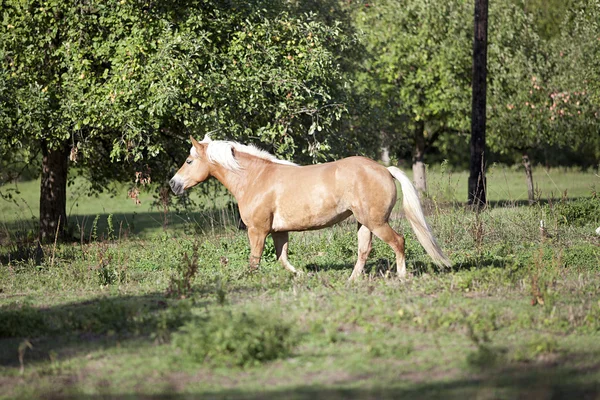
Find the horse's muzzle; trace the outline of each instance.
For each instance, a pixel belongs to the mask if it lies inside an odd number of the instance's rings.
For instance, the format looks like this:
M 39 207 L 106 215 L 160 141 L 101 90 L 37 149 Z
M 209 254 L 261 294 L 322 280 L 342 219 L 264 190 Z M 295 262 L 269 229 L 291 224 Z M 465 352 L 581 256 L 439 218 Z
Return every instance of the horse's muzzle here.
M 183 183 L 181 180 L 177 179 L 175 177 L 171 179 L 169 183 L 172 190 L 175 195 L 180 195 L 184 192 L 184 188 Z

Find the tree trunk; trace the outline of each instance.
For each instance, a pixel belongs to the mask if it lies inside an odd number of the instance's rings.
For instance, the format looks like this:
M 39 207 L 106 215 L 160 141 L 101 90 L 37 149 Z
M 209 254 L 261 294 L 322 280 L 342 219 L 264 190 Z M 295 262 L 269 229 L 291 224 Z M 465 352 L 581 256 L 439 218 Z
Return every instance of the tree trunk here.
M 389 140 L 389 136 L 384 130 L 380 131 L 381 146 L 380 151 L 381 149 L 380 158 L 381 162 L 386 166 L 390 166 L 390 155 Z
M 522 160 L 523 165 L 525 169 L 526 179 L 527 183 L 528 197 L 529 205 L 533 204 L 535 200 L 534 195 L 534 187 L 532 171 L 531 164 L 527 153 L 523 153 Z
M 468 182 L 468 203 L 478 208 L 485 206 L 486 198 L 485 159 L 484 161 L 485 147 L 486 107 L 487 50 L 488 0 L 475 0 L 473 55 L 472 88 L 472 114 L 470 156 L 470 174 Z
M 47 143 L 42 143 L 42 171 L 40 193 L 40 224 L 39 237 L 42 242 L 53 241 L 58 232 L 59 237 L 64 237 L 65 229 L 67 225 L 66 216 L 66 194 L 68 163 L 69 150 L 66 142 L 57 148 L 48 148 Z
M 417 121 L 414 132 L 414 139 L 413 162 L 412 168 L 413 170 L 413 180 L 421 198 L 427 192 L 426 171 L 424 160 L 425 149 L 424 126 L 424 121 Z
M 381 161 L 385 166 L 389 166 L 390 164 L 390 159 L 389 146 L 385 145 L 381 147 Z

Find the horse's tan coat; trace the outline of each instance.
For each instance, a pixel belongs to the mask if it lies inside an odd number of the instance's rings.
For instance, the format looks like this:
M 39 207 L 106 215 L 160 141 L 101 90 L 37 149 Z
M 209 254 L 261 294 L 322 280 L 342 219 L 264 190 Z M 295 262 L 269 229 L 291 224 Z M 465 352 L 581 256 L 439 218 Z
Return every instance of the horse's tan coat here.
M 209 162 L 206 154 L 208 143 L 198 142 L 192 139 L 193 147 L 189 157 L 170 182 L 174 192 L 178 194 L 210 177 L 214 177 L 227 187 L 237 200 L 241 217 L 247 227 L 251 248 L 250 266 L 257 269 L 264 246 L 264 241 L 269 233 L 273 237 L 278 258 L 287 269 L 297 272 L 287 259 L 288 232 L 320 229 L 338 223 L 353 214 L 359 223 L 358 238 L 359 244 L 358 259 L 350 279 L 356 279 L 361 273 L 371 248 L 372 232 L 390 245 L 396 254 L 398 275 L 405 276 L 404 237 L 395 232 L 387 223 L 397 199 L 395 180 L 388 169 L 372 160 L 362 157 L 351 157 L 328 163 L 306 166 L 284 165 L 240 151 L 234 151 L 234 156 L 241 168 L 237 170 L 228 169 L 215 162 Z M 440 252 L 441 260 L 446 258 Z

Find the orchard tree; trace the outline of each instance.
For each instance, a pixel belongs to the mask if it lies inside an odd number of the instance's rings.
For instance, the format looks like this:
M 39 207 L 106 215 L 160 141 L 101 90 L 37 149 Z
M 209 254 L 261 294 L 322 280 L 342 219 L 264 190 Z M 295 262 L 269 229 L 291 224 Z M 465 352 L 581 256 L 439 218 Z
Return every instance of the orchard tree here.
M 575 55 L 586 53 L 581 46 L 590 40 L 575 40 L 572 34 L 550 42 L 540 39 L 534 29 L 531 16 L 518 7 L 506 7 L 497 10 L 496 18 L 505 29 L 497 31 L 490 48 L 490 76 L 490 116 L 489 121 L 490 133 L 488 143 L 491 149 L 500 153 L 511 153 L 516 151 L 521 154 L 527 182 L 529 203 L 533 203 L 535 199 L 531 151 L 538 148 L 553 146 L 575 148 L 593 133 L 593 109 L 588 80 L 582 68 L 583 60 Z M 508 43 L 512 43 L 512 52 L 508 53 L 504 51 Z
M 37 1 L 3 1 L 0 38 L 0 158 L 5 166 L 16 160 L 34 161 L 38 153 L 41 161 L 40 220 L 40 239 L 46 240 L 64 232 L 66 221 L 66 188 L 69 169 L 74 163 L 98 190 L 109 180 L 133 176 L 133 171 L 150 169 L 154 175 L 167 174 L 170 166 L 187 150 L 187 135 L 201 136 L 212 130 L 215 136 L 261 143 L 280 156 L 317 158 L 330 149 L 327 136 L 345 109 L 339 54 L 353 43 L 335 21 L 328 23 L 320 15 L 307 13 L 296 15 L 294 7 L 285 1 L 223 2 L 210 0 L 164 1 L 119 0 L 74 2 L 53 0 Z
M 514 0 L 514 4 L 516 4 L 532 17 L 532 21 L 534 25 L 536 33 L 544 40 L 551 39 L 561 34 L 561 26 L 565 16 L 573 6 L 574 0 Z
M 369 55 L 356 81 L 364 93 L 371 97 L 371 108 L 376 116 L 373 120 L 378 130 L 390 141 L 408 142 L 412 147 L 412 162 L 415 185 L 421 193 L 427 191 L 425 171 L 425 154 L 441 135 L 454 134 L 468 131 L 469 124 L 471 55 L 472 19 L 471 2 L 459 0 L 446 1 L 436 0 L 412 0 L 401 2 L 384 0 L 376 2 L 365 2 L 356 13 L 355 19 L 358 28 L 364 32 L 364 43 Z
M 489 69 L 490 79 L 489 84 L 488 145 L 491 150 L 502 154 L 520 152 L 525 169 L 528 185 L 528 196 L 533 202 L 534 190 L 529 153 L 531 149 L 551 139 L 545 126 L 547 117 L 543 106 L 548 94 L 543 84 L 550 72 L 546 51 L 534 28 L 531 16 L 517 5 L 509 4 L 505 7 L 495 8 L 491 23 L 504 29 L 492 28 L 489 50 Z M 509 45 L 512 51 L 505 51 Z
M 600 21 L 598 17 L 600 10 L 600 0 L 571 0 L 572 5 L 561 26 L 561 36 L 552 41 L 552 52 L 556 61 L 558 73 L 553 76 L 552 84 L 556 89 L 553 94 L 555 98 L 562 100 L 564 112 L 553 119 L 556 123 L 557 128 L 565 135 L 571 137 L 566 142 L 574 149 L 583 147 L 595 155 L 596 165 L 600 162 Z

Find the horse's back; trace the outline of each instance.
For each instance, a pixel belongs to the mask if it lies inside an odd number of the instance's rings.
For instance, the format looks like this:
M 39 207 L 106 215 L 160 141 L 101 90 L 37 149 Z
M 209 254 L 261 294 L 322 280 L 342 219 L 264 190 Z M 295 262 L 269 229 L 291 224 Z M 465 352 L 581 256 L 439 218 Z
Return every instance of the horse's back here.
M 388 204 L 396 202 L 396 188 L 393 177 L 385 167 L 371 159 L 360 156 L 353 156 L 331 162 L 313 165 L 297 167 L 282 166 L 278 168 L 281 173 L 276 179 L 284 190 L 293 193 L 305 192 L 304 198 L 322 199 L 327 198 L 337 201 L 340 206 L 356 207 L 357 201 L 376 201 Z
M 306 166 L 273 165 L 264 178 L 263 185 L 256 185 L 251 189 L 257 192 L 264 191 L 265 196 L 260 195 L 260 209 L 269 211 L 272 215 L 271 230 L 279 231 L 317 229 L 335 224 L 353 213 L 360 221 L 375 221 L 379 223 L 386 220 L 396 200 L 396 188 L 392 177 L 385 167 L 365 157 L 355 156 L 328 163 Z

